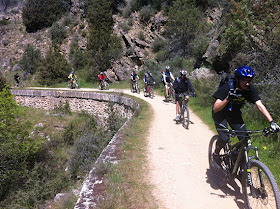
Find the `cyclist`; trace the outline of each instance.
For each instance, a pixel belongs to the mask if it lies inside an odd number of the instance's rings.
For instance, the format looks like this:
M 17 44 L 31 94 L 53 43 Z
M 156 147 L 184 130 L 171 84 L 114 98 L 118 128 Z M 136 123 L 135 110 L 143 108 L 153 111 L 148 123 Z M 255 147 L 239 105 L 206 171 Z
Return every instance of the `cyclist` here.
M 133 86 L 133 83 L 137 81 L 138 80 L 140 80 L 138 75 L 137 74 L 135 70 L 133 70 L 133 72 L 131 74 L 131 86 Z
M 18 86 L 20 82 L 20 77 L 17 72 L 14 76 L 14 78 L 16 82 L 16 86 Z
M 166 66 L 165 72 L 164 70 L 162 73 L 162 79 L 161 79 L 165 88 L 166 94 L 167 96 L 168 94 L 168 83 L 172 85 L 171 78 L 173 82 L 175 80 L 173 75 L 170 71 L 170 66 Z
M 100 74 L 98 76 L 99 81 L 99 85 L 100 85 L 102 89 L 103 87 L 103 82 L 104 80 L 108 80 L 108 79 L 104 72 L 100 72 Z
M 77 79 L 77 75 L 76 77 L 75 73 L 73 69 L 72 71 L 69 75 L 68 77 L 70 80 L 71 88 L 73 88 L 73 84 L 75 79 Z
M 234 78 L 220 86 L 213 96 L 216 100 L 213 106 L 212 114 L 215 125 L 217 129 L 227 129 L 229 124 L 232 129 L 236 130 L 245 131 L 246 127 L 244 123 L 240 109 L 244 104 L 246 100 L 256 105 L 259 110 L 270 123 L 273 131 L 279 130 L 279 126 L 277 124 L 272 118 L 270 114 L 262 102 L 256 90 L 250 83 L 255 75 L 254 71 L 250 67 L 244 66 L 240 66 L 235 70 L 235 74 Z M 215 153 L 218 154 L 221 149 L 229 140 L 229 136 L 224 132 L 218 130 L 219 138 L 216 147 Z M 245 133 L 241 136 L 237 138 L 240 140 L 244 139 Z
M 145 85 L 144 89 L 145 93 L 147 89 L 147 85 L 150 84 L 155 84 L 155 81 L 153 77 L 151 72 L 149 71 L 147 71 L 144 76 L 144 81 Z
M 181 70 L 180 72 L 180 76 L 176 78 L 173 84 L 173 85 L 175 92 L 176 110 L 176 116 L 175 120 L 178 121 L 180 120 L 180 116 L 179 111 L 180 105 L 179 101 L 180 102 L 179 94 L 184 93 L 188 93 L 186 92 L 191 91 L 194 97 L 196 97 L 195 89 L 193 87 L 190 81 L 186 76 L 187 75 L 187 71 L 185 70 Z M 189 96 L 188 96 L 185 97 L 187 103 L 189 99 L 189 98 Z

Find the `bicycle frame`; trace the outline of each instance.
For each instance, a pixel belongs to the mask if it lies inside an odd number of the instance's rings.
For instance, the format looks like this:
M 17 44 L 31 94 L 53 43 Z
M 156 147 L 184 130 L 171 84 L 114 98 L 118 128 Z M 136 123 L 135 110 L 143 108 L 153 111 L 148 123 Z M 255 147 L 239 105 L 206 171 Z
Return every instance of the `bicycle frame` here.
M 247 176 L 250 187 L 251 192 L 253 197 L 257 197 L 252 183 L 252 178 L 250 170 L 251 170 L 251 161 L 254 159 L 259 160 L 259 157 L 258 148 L 253 146 L 251 141 L 250 136 L 246 136 L 246 138 L 232 145 L 230 141 L 227 144 L 228 146 L 225 154 L 219 156 L 223 158 L 227 157 L 230 161 L 230 158 L 232 161 L 232 154 L 235 148 L 239 153 L 236 160 L 233 164 L 233 169 L 230 162 L 229 164 L 227 161 L 228 171 L 232 170 L 227 178 L 227 182 L 230 177 L 236 178 L 235 177 L 239 175 L 238 174 L 238 169 L 240 168 L 239 172 L 242 172 L 241 167 L 243 161 L 246 165 L 248 175 Z M 246 133 L 250 134 L 254 133 L 258 133 L 260 134 L 254 136 L 260 136 L 268 134 L 265 130 L 263 131 L 237 131 L 222 129 L 217 129 L 220 130 L 224 130 L 228 132 L 230 137 L 234 138 L 232 137 L 238 136 L 238 133 Z M 262 175 L 262 171 L 259 171 L 261 182 L 260 182 L 263 187 L 264 184 L 264 180 Z M 254 150 L 255 154 L 256 155 L 250 156 L 248 154 L 250 150 Z M 244 158 L 245 155 L 245 160 Z

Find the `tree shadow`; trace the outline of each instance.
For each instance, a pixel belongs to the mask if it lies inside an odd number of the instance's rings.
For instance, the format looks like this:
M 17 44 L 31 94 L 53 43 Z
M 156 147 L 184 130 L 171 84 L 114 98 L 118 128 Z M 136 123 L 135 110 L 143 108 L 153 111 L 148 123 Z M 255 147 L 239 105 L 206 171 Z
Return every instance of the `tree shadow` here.
M 243 200 L 242 188 L 240 188 L 241 184 L 240 183 L 237 179 L 231 179 L 228 183 L 227 185 L 220 187 L 217 185 L 211 173 L 210 169 L 207 169 L 206 173 L 207 177 L 207 181 L 206 182 L 210 184 L 211 187 L 215 190 L 220 190 L 225 194 L 210 193 L 211 195 L 215 195 L 220 197 L 222 198 L 226 198 L 230 196 L 234 198 L 233 199 L 236 203 L 236 204 L 240 209 L 244 209 L 246 208 L 245 204 Z M 236 183 L 237 180 L 240 185 L 240 186 Z

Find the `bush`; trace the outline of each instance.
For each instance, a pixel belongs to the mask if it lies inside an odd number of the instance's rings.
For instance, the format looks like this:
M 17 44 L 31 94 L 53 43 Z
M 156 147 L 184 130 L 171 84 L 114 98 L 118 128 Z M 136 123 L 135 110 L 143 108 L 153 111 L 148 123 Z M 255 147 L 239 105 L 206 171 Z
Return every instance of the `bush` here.
M 59 48 L 51 48 L 48 52 L 46 56 L 46 58 L 41 59 L 38 69 L 38 82 L 43 85 L 51 85 L 57 83 L 64 82 L 68 81 L 68 75 L 70 71 L 71 73 L 71 67 L 67 62 L 65 58 L 60 52 Z
M 155 57 L 155 61 L 156 60 L 159 62 L 163 62 L 168 59 L 169 54 L 168 50 L 164 50 L 157 52 Z
M 163 39 L 156 38 L 152 44 L 151 47 L 153 52 L 155 53 L 160 51 L 161 50 L 165 49 L 167 44 L 167 41 L 165 40 L 161 40 Z
M 149 21 L 151 17 L 155 15 L 155 12 L 153 8 L 149 5 L 147 6 L 145 6 L 139 11 L 140 19 L 143 23 L 148 23 L 148 21 Z
M 41 53 L 39 49 L 34 49 L 34 47 L 30 44 L 28 44 L 25 49 L 25 52 L 24 52 L 22 57 L 20 61 L 19 60 L 19 64 L 22 70 L 31 74 L 34 74 L 36 71 L 38 66 L 38 62 L 39 62 L 41 57 Z
M 25 114 L 23 108 L 16 104 L 13 96 L 10 91 L 5 87 L 0 93 L 0 119 L 0 165 L 1 169 L 0 176 L 0 202 L 11 192 L 17 189 L 21 185 L 24 180 L 28 166 L 32 165 L 35 153 L 39 150 L 41 144 L 35 140 L 30 140 L 29 135 L 27 131 L 30 127 L 30 123 L 26 119 Z
M 70 9 L 70 1 L 62 0 L 27 0 L 24 4 L 22 11 L 22 17 L 24 26 L 25 25 L 27 33 L 28 32 L 35 32 L 46 27 L 50 27 L 55 21 L 59 19 L 62 15 L 63 14 Z
M 69 59 L 70 59 L 72 66 L 73 64 L 74 69 L 82 69 L 83 67 L 87 65 L 87 60 L 86 55 L 83 50 L 79 47 L 78 42 L 78 38 L 76 37 L 74 37 L 70 45 Z
M 62 42 L 67 36 L 67 32 L 64 26 L 57 24 L 59 23 L 54 23 L 50 29 L 50 37 L 52 41 L 53 45 L 60 45 Z
M 144 31 L 139 31 L 138 36 L 139 39 L 143 41 L 145 40 L 145 36 L 143 32 Z
M 1 72 L 0 73 L 0 93 L 5 86 L 6 84 L 6 81 Z

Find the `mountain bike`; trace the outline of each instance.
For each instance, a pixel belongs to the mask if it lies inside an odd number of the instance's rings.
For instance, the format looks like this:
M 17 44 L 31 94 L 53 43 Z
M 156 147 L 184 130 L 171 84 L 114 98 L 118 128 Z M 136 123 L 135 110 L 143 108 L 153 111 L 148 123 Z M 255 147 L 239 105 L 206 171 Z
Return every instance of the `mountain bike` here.
M 100 83 L 98 87 L 99 90 L 109 90 L 109 83 L 105 80 L 103 79 Z
M 154 96 L 154 93 L 152 85 L 153 87 L 154 83 L 148 83 L 145 91 L 145 87 L 144 86 L 143 93 L 144 91 L 144 96 L 147 97 L 147 96 L 151 98 L 155 97 Z
M 16 83 L 16 87 L 23 88 L 25 85 L 22 81 L 20 78 L 19 83 Z
M 79 86 L 79 82 L 78 84 L 77 79 L 74 79 L 70 80 L 71 81 L 67 84 L 66 88 L 75 89 L 79 89 L 80 87 Z
M 263 130 L 253 131 L 249 130 L 245 131 L 240 131 L 225 129 L 219 129 L 219 131 L 225 131 L 232 138 L 242 135 L 239 134 L 246 134 L 245 138 L 232 145 L 230 139 L 217 155 L 215 152 L 216 144 L 219 138 L 218 135 L 213 136 L 209 144 L 208 156 L 210 169 L 213 179 L 217 185 L 221 187 L 226 185 L 231 180 L 237 178 L 241 184 L 244 197 L 244 201 L 247 209 L 264 208 L 269 208 L 280 209 L 280 194 L 278 186 L 272 173 L 266 165 L 259 160 L 258 148 L 251 145 L 256 139 L 256 137 L 267 136 L 274 133 L 270 128 L 266 128 Z
M 131 84 L 131 92 L 134 93 L 135 92 L 139 94 L 140 92 L 140 88 L 138 83 L 135 79 Z
M 172 100 L 175 104 L 175 91 L 173 87 L 172 83 L 167 83 L 167 95 L 165 89 L 164 91 L 165 101 L 170 101 L 170 100 L 172 96 Z
M 190 115 L 189 111 L 188 104 L 186 101 L 186 96 L 192 96 L 188 93 L 182 93 L 178 95 L 180 99 L 179 102 L 180 106 L 180 110 L 179 111 L 180 117 L 179 121 L 176 121 L 176 125 L 177 124 L 181 122 L 183 127 L 187 129 L 188 129 L 190 121 Z

